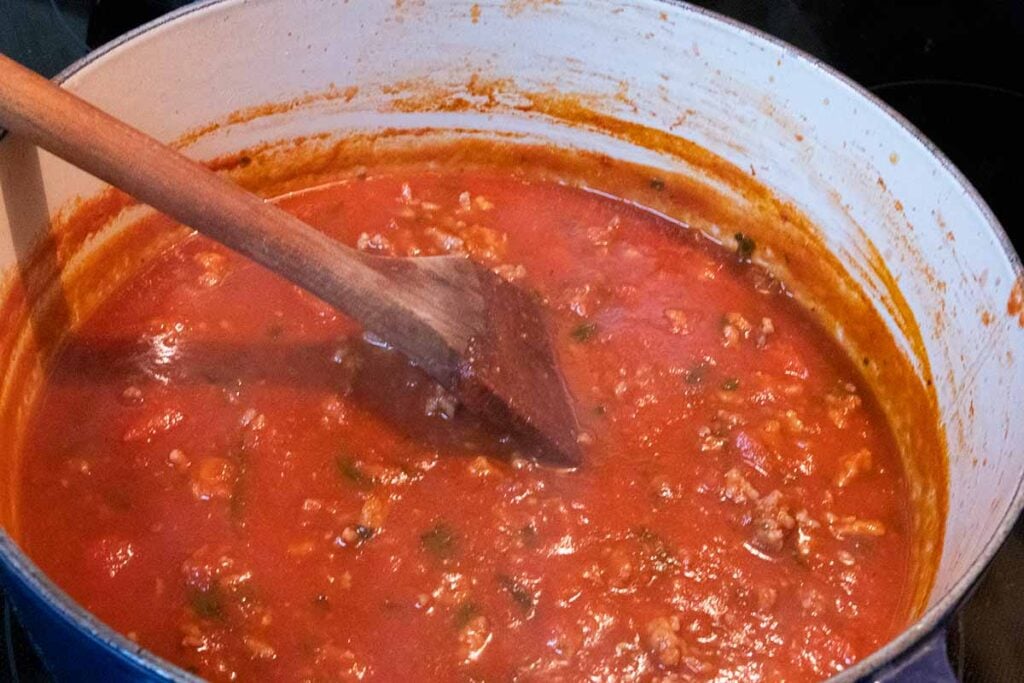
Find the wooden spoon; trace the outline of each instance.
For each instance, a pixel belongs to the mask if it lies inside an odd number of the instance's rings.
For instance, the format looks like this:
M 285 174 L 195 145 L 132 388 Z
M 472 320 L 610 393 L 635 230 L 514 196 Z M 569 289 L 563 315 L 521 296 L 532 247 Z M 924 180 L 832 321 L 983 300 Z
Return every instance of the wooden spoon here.
M 542 459 L 568 467 L 580 464 L 578 425 L 549 340 L 549 334 L 538 299 L 464 257 L 391 258 L 367 255 L 336 242 L 272 204 L 266 202 L 134 128 L 110 116 L 0 54 L 0 124 L 145 203 L 263 265 L 354 318 L 407 357 L 455 395 L 467 407 L 498 427 L 515 432 Z

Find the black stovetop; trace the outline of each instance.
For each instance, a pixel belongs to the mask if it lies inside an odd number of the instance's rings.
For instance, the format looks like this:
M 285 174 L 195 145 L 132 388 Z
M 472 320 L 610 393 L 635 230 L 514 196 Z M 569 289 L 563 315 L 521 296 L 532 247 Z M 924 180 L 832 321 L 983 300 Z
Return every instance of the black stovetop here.
M 1024 250 L 1024 207 L 1020 196 L 1024 181 L 1019 159 L 1024 158 L 1024 0 L 718 0 L 704 0 L 697 3 L 771 33 L 837 67 L 892 105 L 933 140 L 974 183 L 1001 221 L 1020 252 Z M 179 0 L 0 0 L 0 51 L 47 75 L 52 75 L 89 49 L 186 2 Z M 971 683 L 1024 681 L 1024 646 L 1019 645 L 1024 626 L 1024 524 L 1020 522 L 975 593 L 953 621 L 949 641 L 955 669 L 963 681 Z M 4 609 L 0 650 L 0 680 L 46 681 L 45 674 L 12 615 Z

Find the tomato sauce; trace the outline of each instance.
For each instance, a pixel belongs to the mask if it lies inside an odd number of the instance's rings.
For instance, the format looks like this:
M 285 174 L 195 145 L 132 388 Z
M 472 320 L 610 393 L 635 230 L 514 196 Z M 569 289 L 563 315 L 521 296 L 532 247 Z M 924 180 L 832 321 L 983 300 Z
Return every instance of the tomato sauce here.
M 757 245 L 740 235 L 735 253 L 651 211 L 581 188 L 500 171 L 452 172 L 412 166 L 287 195 L 280 205 L 318 228 L 364 250 L 396 256 L 463 253 L 543 296 L 555 332 L 554 341 L 587 440 L 586 461 L 577 471 L 560 471 L 518 457 L 514 443 L 479 426 L 447 395 L 373 336 L 298 288 L 197 235 L 168 251 L 118 292 L 75 332 L 50 371 L 24 445 L 22 544 L 57 583 L 108 624 L 172 662 L 213 680 L 817 680 L 834 674 L 885 643 L 906 622 L 912 519 L 905 480 L 889 425 L 842 350 L 765 270 L 748 262 Z

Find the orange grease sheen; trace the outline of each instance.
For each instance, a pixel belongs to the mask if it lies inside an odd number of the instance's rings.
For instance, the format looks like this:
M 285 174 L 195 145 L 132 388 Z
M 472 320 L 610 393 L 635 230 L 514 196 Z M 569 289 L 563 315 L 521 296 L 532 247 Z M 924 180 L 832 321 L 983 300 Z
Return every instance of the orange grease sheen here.
M 182 242 L 119 291 L 70 339 L 43 390 L 23 451 L 23 546 L 51 577 L 101 619 L 168 659 L 209 678 L 452 680 L 654 678 L 676 671 L 687 676 L 808 680 L 824 678 L 872 652 L 901 629 L 907 617 L 912 519 L 907 489 L 889 426 L 843 352 L 767 274 L 697 235 L 643 210 L 569 186 L 516 180 L 508 172 L 436 173 L 411 168 L 405 173 L 357 180 L 288 196 L 282 206 L 347 243 L 373 243 L 398 255 L 463 249 L 489 265 L 525 268 L 523 283 L 547 299 L 561 361 L 584 429 L 592 440 L 580 471 L 560 472 L 520 462 L 464 414 L 446 421 L 444 403 L 420 373 L 362 340 L 354 324 L 293 286 L 198 236 Z

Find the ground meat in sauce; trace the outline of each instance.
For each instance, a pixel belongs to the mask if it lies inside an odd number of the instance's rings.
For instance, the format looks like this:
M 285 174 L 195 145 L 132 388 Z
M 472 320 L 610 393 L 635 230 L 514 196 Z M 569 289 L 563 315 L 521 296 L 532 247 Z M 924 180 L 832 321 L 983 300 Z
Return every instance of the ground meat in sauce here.
M 166 658 L 210 679 L 374 680 L 813 680 L 830 676 L 877 648 L 902 626 L 901 592 L 907 590 L 910 514 L 892 436 L 877 406 L 837 347 L 764 271 L 749 262 L 750 238 L 739 256 L 639 208 L 573 187 L 497 171 L 428 171 L 413 165 L 290 196 L 282 206 L 359 249 L 390 255 L 464 254 L 543 296 L 551 313 L 555 342 L 590 447 L 580 472 L 558 472 L 524 460 L 462 413 L 451 397 L 331 309 L 223 248 L 195 236 L 169 251 L 85 323 L 57 361 L 39 404 L 24 450 L 23 541 L 30 554 L 59 584 L 101 618 Z

